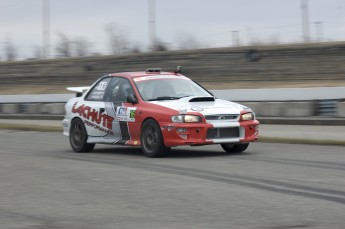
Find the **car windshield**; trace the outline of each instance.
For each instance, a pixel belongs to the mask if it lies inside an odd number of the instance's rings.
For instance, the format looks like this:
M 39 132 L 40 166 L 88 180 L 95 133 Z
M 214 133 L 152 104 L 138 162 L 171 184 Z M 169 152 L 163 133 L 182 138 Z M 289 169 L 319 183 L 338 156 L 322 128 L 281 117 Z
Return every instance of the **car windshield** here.
M 162 100 L 172 100 L 190 96 L 205 97 L 211 97 L 212 95 L 207 91 L 203 88 L 188 78 L 180 76 L 164 76 L 160 75 L 158 76 L 154 76 L 144 77 L 133 79 L 138 89 L 143 100 L 149 101 Z

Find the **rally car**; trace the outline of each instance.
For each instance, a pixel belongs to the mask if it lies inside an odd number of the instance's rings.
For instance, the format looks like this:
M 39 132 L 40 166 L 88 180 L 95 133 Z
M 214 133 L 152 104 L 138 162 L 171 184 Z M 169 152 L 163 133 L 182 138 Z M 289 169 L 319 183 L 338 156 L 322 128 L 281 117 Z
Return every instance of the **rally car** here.
M 259 122 L 256 120 L 254 112 L 248 107 L 232 102 L 216 98 L 213 94 L 192 80 L 181 74 L 180 68 L 174 72 L 163 72 L 159 69 L 150 69 L 140 72 L 126 72 L 109 74 L 100 78 L 90 87 L 67 88 L 78 93 L 76 97 L 69 100 L 65 105 L 66 113 L 63 123 L 63 134 L 69 137 L 70 145 L 75 152 L 87 152 L 92 151 L 96 143 L 107 144 L 121 144 L 129 146 L 140 146 L 144 154 L 149 157 L 158 157 L 167 153 L 172 147 L 188 145 L 194 146 L 214 144 L 219 144 L 226 152 L 237 153 L 245 151 L 250 142 L 256 141 L 258 137 Z

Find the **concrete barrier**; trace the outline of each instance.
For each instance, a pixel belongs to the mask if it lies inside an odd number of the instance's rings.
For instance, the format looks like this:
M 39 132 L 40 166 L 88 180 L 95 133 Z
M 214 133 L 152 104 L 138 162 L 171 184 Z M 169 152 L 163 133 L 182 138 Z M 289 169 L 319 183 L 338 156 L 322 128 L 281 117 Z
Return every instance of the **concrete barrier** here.
M 21 103 L 16 103 L 14 104 L 0 104 L 0 113 L 3 114 L 39 114 L 60 115 L 64 115 L 65 113 L 65 103 L 51 103 L 47 104 L 35 103 L 25 103 L 19 104 Z
M 256 114 L 256 116 L 263 117 L 310 117 L 316 115 L 315 110 L 315 105 L 313 101 L 306 102 L 238 102 L 241 104 L 250 107 Z M 0 104 L 0 113 L 5 114 L 38 114 L 61 115 L 65 115 L 65 103 L 50 103 L 46 104 L 40 103 L 14 103 L 12 104 Z M 336 116 L 341 117 L 345 117 L 345 101 L 343 102 L 338 102 L 337 107 L 337 112 Z
M 58 115 L 64 115 L 65 113 L 65 107 L 64 109 L 65 103 L 51 103 L 49 104 L 44 104 L 41 109 L 41 113 L 45 114 Z
M 301 117 L 314 116 L 315 112 L 315 107 L 313 102 L 286 102 L 288 103 L 284 103 L 283 112 L 282 111 L 282 116 L 289 117 Z
M 20 113 L 29 114 L 40 114 L 41 110 L 42 104 L 38 103 L 27 103 L 23 104 L 20 104 Z
M 260 111 L 258 115 L 258 116 L 271 117 L 281 117 L 283 112 L 282 110 L 284 107 L 284 105 L 280 102 L 263 102 L 259 104 L 261 105 L 261 107 Z
M 311 102 L 240 102 L 241 104 L 249 107 L 255 112 L 257 116 L 266 117 L 301 117 L 314 116 L 315 112 L 314 104 L 311 100 Z
M 272 117 L 281 117 L 283 114 L 283 109 L 285 105 L 285 103 L 281 102 L 263 102 L 259 103 L 260 108 L 258 110 L 257 116 Z
M 338 102 L 337 107 L 337 111 L 338 109 L 337 114 L 338 112 L 337 116 L 340 117 L 345 117 L 345 101 L 343 102 Z
M 2 113 L 5 114 L 15 114 L 19 113 L 19 104 L 2 104 Z

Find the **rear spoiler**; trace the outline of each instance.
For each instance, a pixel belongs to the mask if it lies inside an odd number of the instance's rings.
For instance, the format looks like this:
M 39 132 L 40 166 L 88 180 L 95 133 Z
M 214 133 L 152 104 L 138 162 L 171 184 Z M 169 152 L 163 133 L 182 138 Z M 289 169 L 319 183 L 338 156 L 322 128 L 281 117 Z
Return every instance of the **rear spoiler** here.
M 76 97 L 80 97 L 84 94 L 83 93 L 90 89 L 90 86 L 84 86 L 82 87 L 67 87 L 66 89 L 73 92 L 76 92 Z

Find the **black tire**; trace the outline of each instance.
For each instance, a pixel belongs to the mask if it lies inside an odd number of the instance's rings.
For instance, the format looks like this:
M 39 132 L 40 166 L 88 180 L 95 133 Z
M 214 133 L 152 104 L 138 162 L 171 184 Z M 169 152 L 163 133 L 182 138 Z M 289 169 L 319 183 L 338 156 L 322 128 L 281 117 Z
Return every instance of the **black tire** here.
M 248 148 L 249 144 L 250 143 L 245 143 L 241 144 L 221 144 L 221 146 L 226 152 L 231 153 L 240 153 L 244 151 Z
M 169 148 L 164 145 L 163 137 L 161 131 L 161 130 L 157 122 L 152 119 L 147 119 L 144 123 L 142 127 L 141 134 L 141 145 L 142 151 L 146 156 L 151 158 L 164 156 L 169 150 Z
M 86 130 L 86 129 L 82 120 L 78 118 L 77 118 L 72 121 L 72 122 L 70 130 L 70 137 L 69 135 L 70 144 L 72 148 L 74 151 L 79 153 L 86 152 L 91 152 L 93 149 L 95 145 L 96 144 L 88 144 L 87 141 L 88 136 Z

